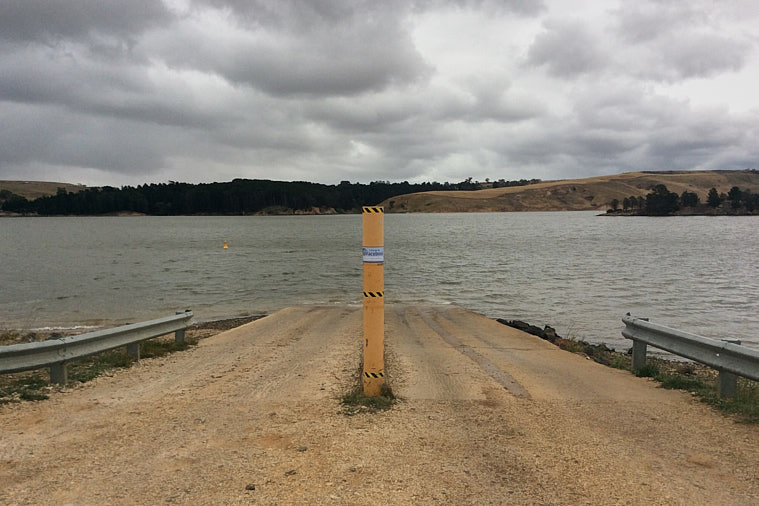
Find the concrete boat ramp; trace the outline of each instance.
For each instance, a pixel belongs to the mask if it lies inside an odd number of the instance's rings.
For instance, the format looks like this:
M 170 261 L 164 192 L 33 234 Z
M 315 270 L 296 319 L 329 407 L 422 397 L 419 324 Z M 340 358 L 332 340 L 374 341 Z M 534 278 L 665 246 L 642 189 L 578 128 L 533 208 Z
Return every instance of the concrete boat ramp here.
M 202 341 L 186 352 L 140 362 L 133 367 L 53 395 L 49 401 L 0 406 L 0 504 L 759 504 L 759 430 L 754 426 L 737 424 L 682 392 L 661 390 L 655 383 L 563 351 L 546 342 L 460 308 L 387 305 L 385 309 L 386 374 L 399 402 L 387 412 L 346 414 L 339 400 L 357 384 L 361 358 L 362 315 L 360 306 L 296 306 Z

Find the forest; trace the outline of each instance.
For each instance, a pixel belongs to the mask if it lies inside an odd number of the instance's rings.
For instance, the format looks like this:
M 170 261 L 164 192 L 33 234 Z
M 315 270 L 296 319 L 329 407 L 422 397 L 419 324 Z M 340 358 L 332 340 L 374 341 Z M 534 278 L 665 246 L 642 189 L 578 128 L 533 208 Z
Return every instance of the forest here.
M 147 184 L 136 186 L 88 188 L 78 192 L 68 192 L 60 187 L 56 195 L 29 200 L 17 195 L 4 195 L 1 208 L 3 212 L 30 215 L 97 215 L 127 213 L 136 213 L 150 215 L 197 215 L 288 214 L 295 212 L 310 212 L 315 208 L 333 210 L 338 213 L 359 212 L 362 205 L 376 205 L 388 198 L 407 193 L 452 190 L 471 190 L 490 187 L 520 186 L 539 182 L 539 179 L 508 181 L 502 180 L 482 184 L 469 178 L 459 183 L 420 183 L 377 181 L 366 184 L 343 181 L 336 185 L 302 182 L 238 179 L 228 182 L 194 184 L 177 182 Z

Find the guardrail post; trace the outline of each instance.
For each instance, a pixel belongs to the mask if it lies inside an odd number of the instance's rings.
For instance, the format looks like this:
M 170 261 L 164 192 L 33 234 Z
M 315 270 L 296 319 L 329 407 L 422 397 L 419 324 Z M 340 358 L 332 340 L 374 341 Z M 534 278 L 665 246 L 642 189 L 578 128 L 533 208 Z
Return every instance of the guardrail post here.
M 737 390 L 737 375 L 720 369 L 718 377 L 719 387 L 719 393 L 721 397 L 735 397 Z
M 67 383 L 67 365 L 64 361 L 59 363 L 55 363 L 50 366 L 50 381 L 55 384 L 64 385 Z
M 175 343 L 180 344 L 181 344 L 185 343 L 185 328 L 175 331 Z M 189 311 L 190 310 L 185 310 L 187 311 L 177 311 L 176 314 L 178 315 L 183 314 Z
M 646 365 L 647 343 L 637 340 L 633 340 L 632 357 L 632 368 L 634 371 L 643 367 Z
M 141 343 L 137 342 L 135 343 L 127 344 L 126 346 L 126 350 L 129 355 L 137 362 L 140 358 L 140 344 Z
M 730 372 L 723 370 L 719 370 L 718 379 L 718 383 L 719 393 L 721 397 L 735 397 L 737 390 L 737 382 L 738 376 Z M 738 345 L 741 345 L 741 340 L 733 339 L 723 339 L 722 341 Z

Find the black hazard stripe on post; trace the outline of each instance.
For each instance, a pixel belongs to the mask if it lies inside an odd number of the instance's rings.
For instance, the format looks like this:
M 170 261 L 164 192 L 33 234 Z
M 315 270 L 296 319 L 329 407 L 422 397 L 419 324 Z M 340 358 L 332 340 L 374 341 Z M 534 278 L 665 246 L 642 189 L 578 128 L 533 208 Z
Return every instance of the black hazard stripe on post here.
M 364 206 L 363 208 L 362 206 L 363 213 L 384 213 L 384 209 L 381 207 L 372 207 Z
M 382 298 L 383 296 L 383 292 L 381 291 L 371 292 L 364 291 L 363 293 L 364 297 L 369 298 Z
M 384 378 L 384 372 L 375 372 L 377 373 L 369 372 L 364 372 L 365 377 L 370 378 Z

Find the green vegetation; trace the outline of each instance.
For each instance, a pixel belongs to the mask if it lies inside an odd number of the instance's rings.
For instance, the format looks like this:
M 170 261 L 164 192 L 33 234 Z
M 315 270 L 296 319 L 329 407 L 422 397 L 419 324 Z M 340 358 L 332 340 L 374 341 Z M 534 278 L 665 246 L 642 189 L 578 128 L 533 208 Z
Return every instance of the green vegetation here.
M 708 193 L 706 204 L 701 204 L 698 194 L 694 192 L 685 191 L 679 196 L 675 193 L 669 191 L 665 185 L 657 184 L 645 198 L 632 196 L 623 199 L 621 212 L 617 208 L 619 202 L 615 199 L 610 203 L 611 207 L 606 213 L 611 214 L 620 214 L 654 216 L 667 216 L 677 214 L 734 214 L 739 215 L 752 214 L 759 209 L 759 194 L 754 194 L 749 189 L 743 190 L 734 185 L 727 194 L 719 194 L 716 188 L 712 187 Z M 729 202 L 729 206 L 724 204 Z
M 16 343 L 23 342 L 20 338 L 20 334 L 18 332 L 6 330 L 0 330 L 0 345 L 12 344 Z
M 707 203 L 710 207 L 715 208 L 721 204 L 722 200 L 716 189 L 717 188 L 712 187 L 709 191 L 707 199 Z
M 52 388 L 49 384 L 47 371 L 42 370 L 25 372 L 0 376 L 0 404 L 25 400 L 43 400 L 48 398 L 47 392 Z M 134 359 L 122 348 L 88 357 L 69 363 L 68 368 L 69 383 L 84 383 L 115 369 L 129 367 L 134 363 Z M 159 357 L 175 351 L 185 350 L 190 346 L 197 344 L 197 340 L 188 338 L 185 343 L 178 344 L 171 338 L 145 340 L 140 343 L 140 358 L 147 358 Z
M 655 186 L 651 192 L 646 197 L 645 211 L 647 215 L 658 216 L 664 216 L 672 214 L 679 209 L 679 198 L 677 194 L 669 191 L 665 185 L 660 184 Z
M 645 367 L 632 371 L 630 355 L 612 350 L 604 345 L 594 345 L 581 340 L 557 338 L 554 343 L 564 350 L 584 355 L 604 365 L 633 372 L 636 376 L 650 378 L 659 383 L 662 388 L 688 391 L 697 398 L 724 413 L 735 416 L 736 421 L 743 423 L 759 424 L 759 383 L 743 378 L 738 378 L 737 395 L 733 398 L 721 398 L 718 392 L 718 372 L 706 366 L 689 362 L 678 362 L 648 357 Z
M 546 340 L 567 351 L 585 356 L 603 365 L 632 372 L 637 376 L 650 378 L 660 383 L 661 388 L 685 390 L 724 413 L 734 415 L 736 420 L 743 423 L 759 423 L 759 383 L 743 378 L 738 378 L 737 395 L 733 398 L 721 398 L 718 392 L 718 372 L 704 365 L 690 362 L 678 362 L 649 357 L 645 366 L 633 372 L 631 354 L 615 351 L 602 344 L 598 345 L 572 338 L 563 338 L 557 335 L 552 327 L 546 325 L 544 329 L 518 320 L 497 319 L 501 323 L 526 332 Z
M 750 213 L 752 213 L 759 208 L 759 194 L 754 194 L 747 190 L 741 190 L 738 186 L 733 186 L 728 193 L 727 198 L 731 203 L 731 208 L 736 209 L 744 208 Z
M 48 398 L 44 391 L 48 384 L 47 380 L 43 377 L 43 373 L 36 372 L 32 374 L 16 375 L 12 379 L 10 374 L 4 378 L 0 378 L 0 404 L 25 400 L 33 401 L 40 400 L 44 400 Z
M 123 349 L 121 350 L 114 350 L 84 358 L 70 363 L 68 367 L 68 378 L 70 383 L 77 382 L 84 383 L 93 379 L 113 369 L 130 367 L 134 361 Z
M 699 203 L 699 196 L 694 192 L 690 192 L 686 191 L 683 191 L 680 197 L 680 203 L 682 207 L 697 207 Z
M 1 203 L 5 202 L 14 198 L 24 198 L 15 194 L 8 190 L 2 189 L 0 189 L 0 203 Z
M 188 339 L 182 343 L 178 343 L 172 338 L 165 339 L 153 339 L 140 342 L 140 358 L 152 358 L 161 356 L 178 351 L 183 351 L 187 349 L 192 345 L 198 344 L 196 339 Z
M 638 377 L 656 377 L 660 372 L 658 367 L 654 364 L 648 363 L 642 367 L 632 372 Z
M 363 394 L 363 387 L 360 385 L 356 386 L 351 392 L 342 397 L 343 413 L 347 416 L 352 416 L 361 412 L 366 412 L 373 413 L 390 409 L 397 399 L 392 392 L 391 388 L 386 384 L 382 386 L 381 395 L 376 397 L 368 397 Z
M 738 378 L 737 395 L 733 398 L 722 398 L 718 393 L 717 379 L 716 374 L 711 377 L 702 377 L 686 375 L 676 372 L 663 372 L 654 376 L 654 380 L 660 383 L 662 388 L 684 390 L 691 393 L 702 401 L 725 413 L 734 415 L 737 421 L 743 423 L 759 424 L 759 383 L 743 378 Z
M 213 214 L 232 215 L 262 213 L 283 214 L 295 212 L 309 212 L 314 208 L 323 208 L 345 213 L 359 211 L 362 205 L 375 205 L 394 196 L 417 192 L 452 190 L 475 190 L 487 187 L 521 186 L 540 182 L 536 179 L 511 181 L 502 180 L 485 184 L 469 178 L 459 183 L 394 183 L 380 181 L 364 184 L 343 181 L 336 186 L 316 183 L 237 179 L 226 183 L 192 184 L 175 182 L 136 186 L 91 188 L 76 192 L 68 192 L 63 188 L 54 195 L 45 196 L 32 201 L 17 195 L 5 195 L 0 209 L 7 212 L 46 215 L 94 215 L 120 213 L 138 213 L 152 215 L 176 215 Z
M 623 198 L 623 211 L 633 210 L 638 209 L 643 209 L 645 205 L 645 198 L 641 196 L 635 197 L 637 196 L 632 196 Z

